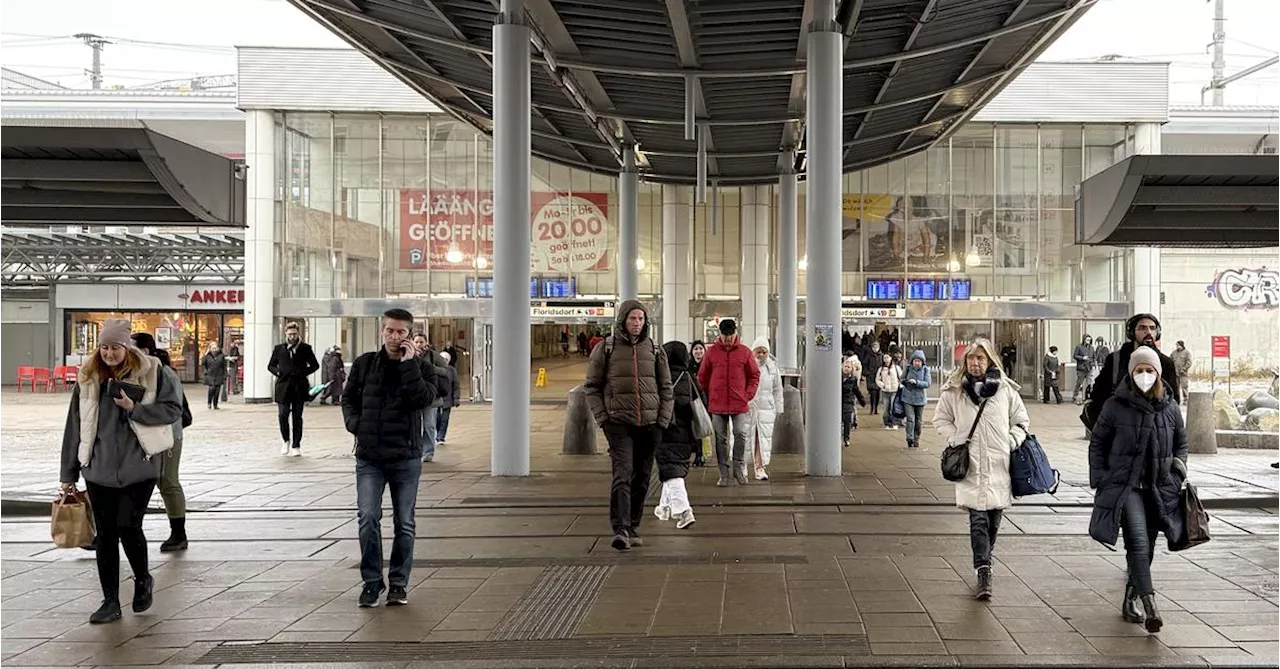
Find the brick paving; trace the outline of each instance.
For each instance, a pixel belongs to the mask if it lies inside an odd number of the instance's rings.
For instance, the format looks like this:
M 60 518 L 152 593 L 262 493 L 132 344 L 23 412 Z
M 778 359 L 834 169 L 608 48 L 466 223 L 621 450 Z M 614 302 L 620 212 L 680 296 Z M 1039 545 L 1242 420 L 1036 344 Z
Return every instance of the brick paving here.
M 418 542 L 409 607 L 356 609 L 359 584 L 350 439 L 341 428 L 336 407 L 307 408 L 306 458 L 279 458 L 274 407 L 233 403 L 214 413 L 197 404 L 184 449 L 184 480 L 190 502 L 191 550 L 174 557 L 155 551 L 167 528 L 162 514 L 147 517 L 157 588 L 155 608 L 112 625 L 91 628 L 85 621 L 100 599 L 91 554 L 51 548 L 45 517 L 6 517 L 0 525 L 0 659 L 6 667 L 314 663 L 394 667 L 663 666 L 1183 666 L 1277 666 L 1277 480 L 1273 453 L 1229 452 L 1192 458 L 1191 468 L 1204 496 L 1224 506 L 1213 513 L 1214 542 L 1188 552 L 1157 555 L 1154 572 L 1167 627 L 1155 637 L 1120 620 L 1117 604 L 1124 580 L 1124 556 L 1089 541 L 1085 449 L 1074 406 L 1031 406 L 1033 425 L 1066 483 L 1057 495 L 1022 499 L 1009 511 L 996 552 L 996 598 L 974 603 L 965 514 L 952 506 L 952 487 L 936 472 L 940 443 L 927 431 L 917 452 L 902 449 L 902 432 L 884 431 L 868 416 L 845 454 L 845 477 L 805 480 L 800 456 L 777 456 L 768 483 L 716 489 L 713 468 L 694 470 L 688 481 L 699 523 L 684 532 L 646 518 L 646 546 L 621 555 L 607 548 L 607 457 L 560 455 L 562 407 L 539 404 L 533 408 L 533 477 L 498 480 L 488 476 L 488 406 L 455 409 L 449 440 L 425 471 L 419 497 Z M 67 397 L 0 394 L 3 498 L 47 501 L 53 492 Z M 561 365 L 551 371 L 554 384 L 573 373 Z M 556 623 L 538 627 L 537 611 Z

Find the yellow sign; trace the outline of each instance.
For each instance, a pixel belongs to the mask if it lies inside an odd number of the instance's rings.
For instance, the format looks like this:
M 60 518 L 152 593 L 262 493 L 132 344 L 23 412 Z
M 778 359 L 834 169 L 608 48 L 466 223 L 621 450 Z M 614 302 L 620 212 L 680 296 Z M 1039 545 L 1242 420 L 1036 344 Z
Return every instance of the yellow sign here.
M 843 218 L 859 219 L 864 221 L 873 220 L 882 220 L 892 210 L 893 200 L 891 195 L 863 194 L 852 193 L 842 195 L 842 214 Z
M 539 368 L 535 384 L 535 387 L 545 387 L 547 381 L 545 368 Z

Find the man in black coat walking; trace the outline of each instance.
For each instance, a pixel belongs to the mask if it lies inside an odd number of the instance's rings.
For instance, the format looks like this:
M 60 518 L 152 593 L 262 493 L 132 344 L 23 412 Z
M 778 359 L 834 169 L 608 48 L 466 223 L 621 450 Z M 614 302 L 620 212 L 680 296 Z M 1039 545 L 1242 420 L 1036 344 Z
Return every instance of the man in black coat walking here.
M 1090 430 L 1095 425 L 1107 400 L 1112 397 L 1123 379 L 1129 376 L 1128 371 L 1130 358 L 1136 347 L 1147 346 L 1157 352 L 1161 365 L 1161 377 L 1172 388 L 1178 388 L 1176 365 L 1171 358 L 1158 350 L 1157 345 L 1161 336 L 1161 325 L 1154 315 L 1145 313 L 1132 316 L 1126 323 L 1126 333 L 1129 339 L 1122 346 L 1107 357 L 1094 383 L 1088 404 L 1085 407 L 1082 416 Z M 1176 393 L 1173 399 L 1177 404 Z
M 415 534 L 414 509 L 422 467 L 421 457 L 420 412 L 435 399 L 435 388 L 432 367 L 420 364 L 417 350 L 409 339 L 414 317 L 404 309 L 391 309 L 384 314 L 382 332 L 383 348 L 364 354 L 355 360 L 343 397 L 343 414 L 345 429 L 355 436 L 356 479 L 359 541 L 361 550 L 361 577 L 364 584 L 358 603 L 361 608 L 376 607 L 384 585 L 382 576 L 383 548 L 381 529 L 382 500 L 384 489 L 390 488 L 394 525 L 387 602 L 388 606 L 408 604 L 407 589 L 412 566 Z
M 282 442 L 281 455 L 300 458 L 303 427 L 303 407 L 310 398 L 310 386 L 308 377 L 320 367 L 312 348 L 301 339 L 298 323 L 289 323 L 285 329 L 285 342 L 275 347 L 266 370 L 276 378 L 273 398 L 278 407 L 278 416 Z M 290 418 L 292 418 L 292 433 L 290 429 Z

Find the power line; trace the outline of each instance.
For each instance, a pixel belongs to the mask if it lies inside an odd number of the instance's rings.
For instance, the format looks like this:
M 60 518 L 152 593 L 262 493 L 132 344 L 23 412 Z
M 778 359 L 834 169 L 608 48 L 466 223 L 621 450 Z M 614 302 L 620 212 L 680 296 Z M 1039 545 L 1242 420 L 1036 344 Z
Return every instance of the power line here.
M 1269 54 L 1275 54 L 1280 53 L 1270 48 L 1264 47 L 1231 37 L 1227 37 L 1226 39 L 1233 42 L 1259 50 L 1263 51 Z

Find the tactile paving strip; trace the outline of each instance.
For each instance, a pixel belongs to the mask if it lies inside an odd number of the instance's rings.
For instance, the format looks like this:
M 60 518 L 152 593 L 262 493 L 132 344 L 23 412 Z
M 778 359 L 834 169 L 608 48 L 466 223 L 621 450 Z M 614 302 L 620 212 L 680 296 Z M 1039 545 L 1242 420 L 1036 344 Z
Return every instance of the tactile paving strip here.
M 216 647 L 194 662 L 201 665 L 240 664 L 296 664 L 307 663 L 370 662 L 528 659 L 567 660 L 646 658 L 678 658 L 685 665 L 690 657 L 715 658 L 742 658 L 741 663 L 720 663 L 724 666 L 760 666 L 765 658 L 831 656 L 868 656 L 870 651 L 865 634 L 844 635 L 762 635 L 707 637 L 589 637 L 549 640 L 428 643 L 424 642 L 387 642 L 225 643 Z
M 597 565 L 589 566 L 561 566 L 550 566 L 541 573 L 536 581 L 490 634 L 488 639 L 497 641 L 559 639 L 573 636 L 613 567 Z

